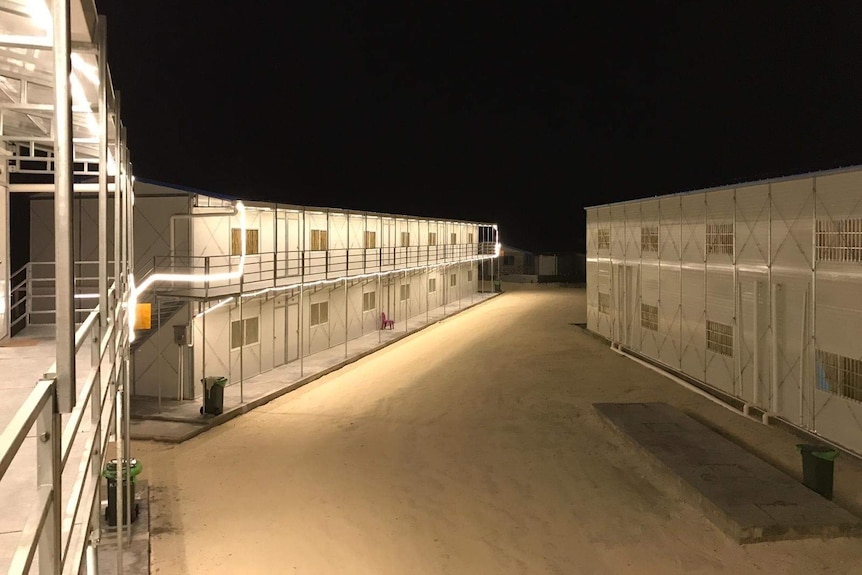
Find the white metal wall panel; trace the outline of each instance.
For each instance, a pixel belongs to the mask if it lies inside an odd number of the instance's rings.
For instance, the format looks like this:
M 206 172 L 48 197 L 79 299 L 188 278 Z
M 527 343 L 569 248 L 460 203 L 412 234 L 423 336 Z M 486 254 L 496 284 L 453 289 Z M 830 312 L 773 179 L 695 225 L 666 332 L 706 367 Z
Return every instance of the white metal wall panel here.
M 812 178 L 803 179 L 771 184 L 771 211 L 768 217 L 771 223 L 772 271 L 779 271 L 784 274 L 809 275 L 812 264 L 812 246 L 814 198 Z
M 679 268 L 671 263 L 663 261 L 659 271 L 660 283 L 659 318 L 659 347 L 657 359 L 663 363 L 676 369 L 680 368 L 681 349 L 680 344 L 681 315 L 680 290 L 680 275 Z
M 706 320 L 704 312 L 704 274 L 702 270 L 690 267 L 684 267 L 682 271 L 681 308 L 681 367 L 684 372 L 700 379 L 704 378 L 705 354 L 705 340 Z
M 770 185 L 756 185 L 738 188 L 736 195 L 735 224 L 734 229 L 735 239 L 736 261 L 739 266 L 766 266 L 769 261 L 769 243 L 770 225 L 769 221 L 770 205 Z

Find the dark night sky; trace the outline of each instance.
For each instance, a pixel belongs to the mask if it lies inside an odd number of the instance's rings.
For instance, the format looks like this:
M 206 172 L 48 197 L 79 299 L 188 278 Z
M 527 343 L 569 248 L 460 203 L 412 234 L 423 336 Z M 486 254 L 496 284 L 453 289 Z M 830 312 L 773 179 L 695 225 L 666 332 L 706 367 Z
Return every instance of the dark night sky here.
M 639 3 L 529 2 L 338 2 L 222 2 L 148 0 L 144 2 L 96 0 L 101 13 L 108 15 L 108 58 L 119 91 L 136 176 L 246 197 L 299 204 L 499 222 L 503 241 L 533 251 L 569 251 L 583 248 L 583 206 L 862 163 L 862 79 L 862 12 L 851 2 L 793 2 Z

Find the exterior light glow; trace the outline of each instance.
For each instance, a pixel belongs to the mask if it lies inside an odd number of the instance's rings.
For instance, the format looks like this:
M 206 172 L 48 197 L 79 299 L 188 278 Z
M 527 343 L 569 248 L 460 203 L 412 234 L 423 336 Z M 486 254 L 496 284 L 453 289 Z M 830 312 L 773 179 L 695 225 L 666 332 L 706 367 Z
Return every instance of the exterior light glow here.
M 134 329 L 136 317 L 136 308 L 139 295 L 147 289 L 154 283 L 160 281 L 165 281 L 189 283 L 197 283 L 211 281 L 230 281 L 241 278 L 244 273 L 246 254 L 246 227 L 245 206 L 241 201 L 237 201 L 235 205 L 236 210 L 240 217 L 241 252 L 239 265 L 237 271 L 206 274 L 189 274 L 153 273 L 139 286 L 135 285 L 134 275 L 129 273 L 129 280 L 130 286 L 127 307 L 129 334 L 130 343 L 135 340 L 135 333 Z

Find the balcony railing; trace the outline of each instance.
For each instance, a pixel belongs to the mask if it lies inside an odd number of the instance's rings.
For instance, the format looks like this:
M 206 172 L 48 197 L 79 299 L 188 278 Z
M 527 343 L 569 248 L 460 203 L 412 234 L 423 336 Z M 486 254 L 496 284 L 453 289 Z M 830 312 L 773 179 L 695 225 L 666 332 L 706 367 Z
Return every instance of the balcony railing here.
M 75 353 L 89 357 L 89 370 L 83 378 L 76 378 L 80 385 L 76 405 L 70 414 L 62 417 L 58 409 L 58 384 L 54 365 L 48 369 L 0 435 L 0 482 L 35 427 L 36 459 L 32 491 L 19 494 L 22 501 L 32 500 L 31 509 L 23 526 L 20 541 L 11 562 L 8 573 L 29 573 L 37 552 L 40 573 L 81 573 L 86 561 L 90 569 L 95 568 L 95 546 L 99 541 L 101 472 L 105 465 L 112 424 L 117 426 L 115 437 L 128 438 L 127 419 L 122 414 L 124 398 L 121 391 L 125 380 L 125 347 L 129 338 L 122 306 L 113 304 L 106 330 L 101 327 L 101 309 L 95 308 L 75 332 Z M 117 502 L 126 512 L 122 515 L 128 519 L 129 502 Z M 61 485 L 72 485 L 70 493 L 64 497 Z M 118 448 L 118 453 L 128 453 L 127 449 Z M 113 300 L 113 287 L 109 294 L 109 302 Z M 79 366 L 87 362 L 78 360 Z

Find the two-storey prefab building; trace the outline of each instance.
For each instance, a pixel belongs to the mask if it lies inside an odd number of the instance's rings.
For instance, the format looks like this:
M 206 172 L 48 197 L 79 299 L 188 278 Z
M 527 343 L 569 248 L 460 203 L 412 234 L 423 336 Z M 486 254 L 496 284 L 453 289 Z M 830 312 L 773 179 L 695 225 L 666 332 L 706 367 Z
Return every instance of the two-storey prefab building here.
M 137 286 L 145 284 L 153 273 L 186 276 L 184 280 L 158 280 L 140 294 L 138 303 L 150 304 L 150 330 L 137 330 L 134 350 L 134 394 L 189 400 L 202 394 L 201 378 L 222 375 L 232 385 L 279 366 L 387 327 L 386 321 L 402 322 L 469 297 L 482 288 L 481 268 L 496 255 L 496 228 L 494 224 L 260 202 L 240 202 L 236 199 L 149 182 L 135 182 Z
M 862 167 L 853 167 L 587 208 L 587 280 L 588 328 L 610 339 L 611 343 L 739 401 L 747 412 L 765 412 L 862 454 L 862 297 Z

